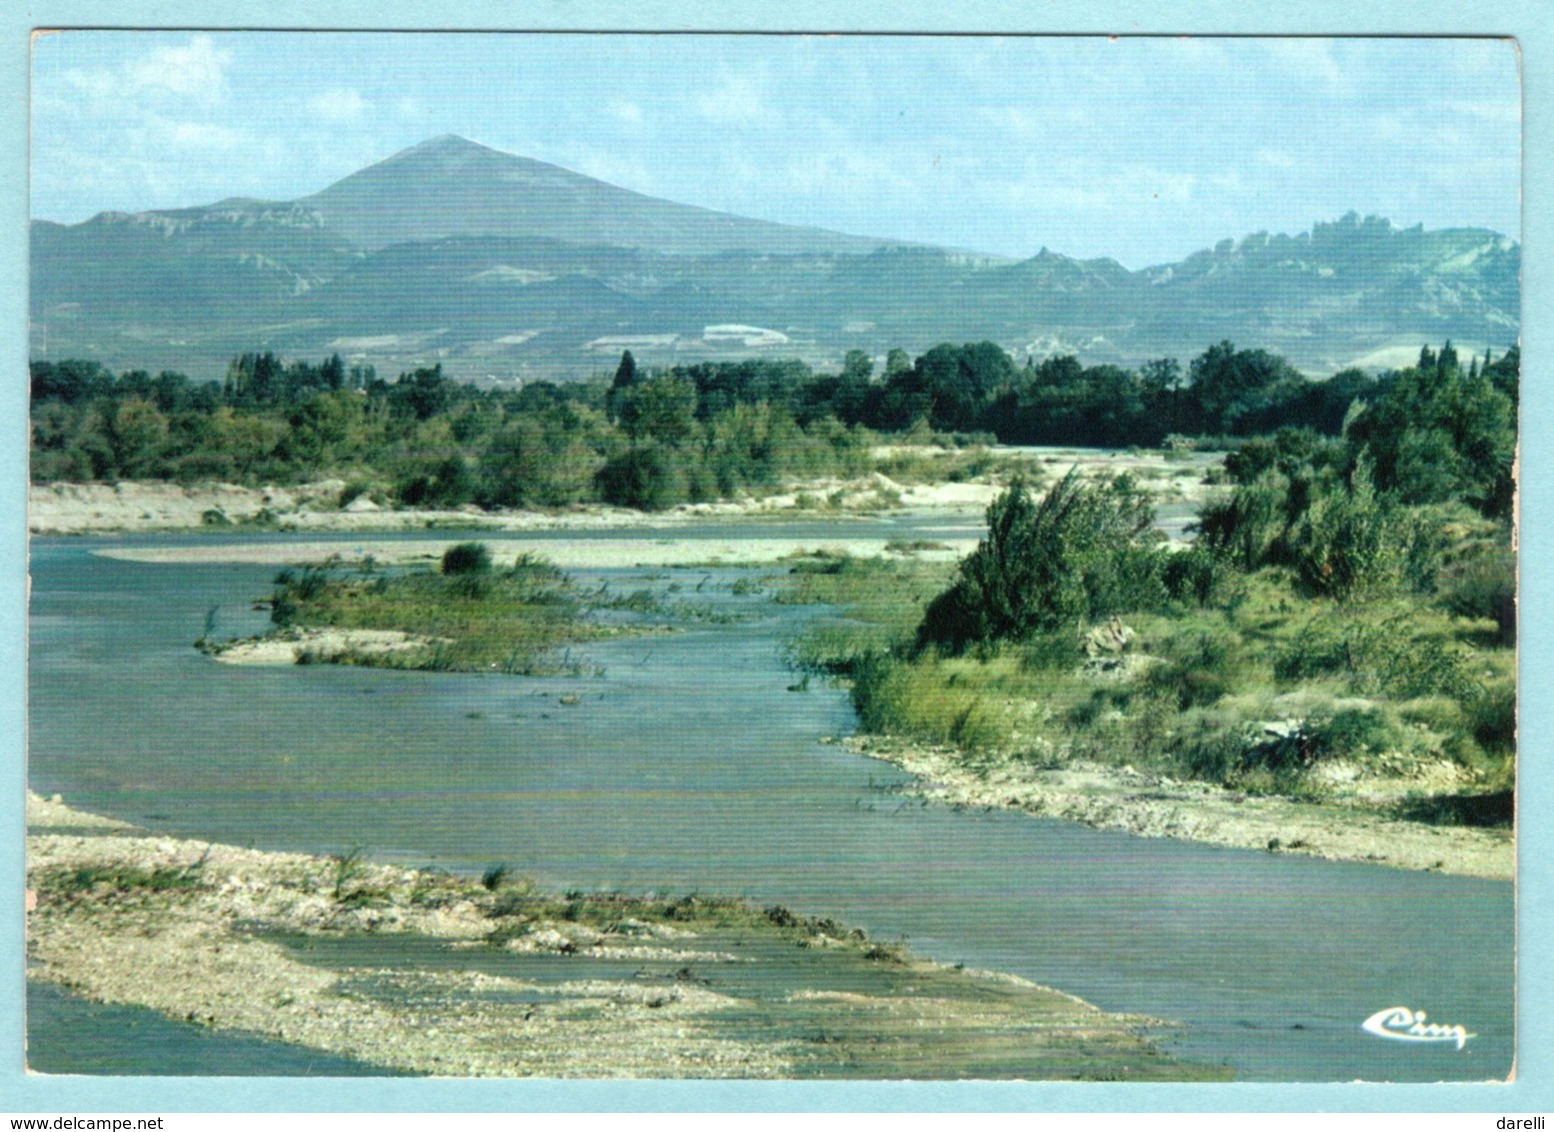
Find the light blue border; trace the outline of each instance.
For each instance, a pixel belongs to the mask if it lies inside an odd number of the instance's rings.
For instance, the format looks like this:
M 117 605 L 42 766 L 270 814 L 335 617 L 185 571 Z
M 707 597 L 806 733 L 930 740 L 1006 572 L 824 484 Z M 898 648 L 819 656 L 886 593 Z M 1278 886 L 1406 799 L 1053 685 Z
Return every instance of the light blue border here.
M 0 942 L 0 1113 L 236 1111 L 752 1111 L 779 1110 L 894 1111 L 1467 1111 L 1529 1113 L 1554 1109 L 1549 883 L 1551 779 L 1543 740 L 1553 731 L 1546 668 L 1554 654 L 1542 632 L 1550 623 L 1549 556 L 1554 550 L 1546 490 L 1551 471 L 1541 443 L 1554 435 L 1554 401 L 1543 374 L 1551 358 L 1550 286 L 1543 250 L 1553 232 L 1554 4 L 1541 0 L 1375 0 L 1362 6 L 1350 0 L 1132 0 L 918 1 L 828 3 L 792 0 L 780 5 L 657 0 L 612 3 L 607 0 L 466 0 L 450 15 L 411 0 L 290 0 L 221 8 L 204 0 L 145 3 L 41 0 L 0 13 L 0 218 L 4 224 L 0 317 L 5 348 L 0 423 L 0 674 L 0 876 Z M 1522 706 L 1519 909 L 1520 946 L 1519 1059 L 1515 1082 L 1504 1086 L 1211 1085 L 1207 1086 L 758 1083 L 101 1078 L 28 1078 L 21 1070 L 24 734 L 25 602 L 27 146 L 28 48 L 31 28 L 94 27 L 585 30 L 850 31 L 1165 34 L 1510 35 L 1520 40 L 1526 104 L 1524 201 Z

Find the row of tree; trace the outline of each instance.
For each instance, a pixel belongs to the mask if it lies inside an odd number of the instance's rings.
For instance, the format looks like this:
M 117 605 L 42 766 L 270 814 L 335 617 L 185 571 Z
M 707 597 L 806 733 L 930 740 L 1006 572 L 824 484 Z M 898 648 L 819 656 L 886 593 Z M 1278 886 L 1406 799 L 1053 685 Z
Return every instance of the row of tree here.
M 941 344 L 912 361 L 903 350 L 890 351 L 882 374 L 876 375 L 868 355 L 851 350 L 838 374 L 815 374 L 800 362 L 703 363 L 644 374 L 627 352 L 611 386 L 613 395 L 664 379 L 693 386 L 703 415 L 740 401 L 780 404 L 802 423 L 828 415 L 882 432 L 903 432 L 921 421 L 937 432 L 987 432 L 1003 443 L 1101 446 L 1158 446 L 1169 435 L 1246 437 L 1297 426 L 1336 436 L 1352 404 L 1377 398 L 1389 381 L 1352 368 L 1320 381 L 1309 380 L 1277 355 L 1224 342 L 1213 345 L 1183 368 L 1175 358 L 1160 358 L 1133 369 L 1108 364 L 1086 367 L 1074 356 L 1060 355 L 1019 365 L 996 343 Z M 1515 349 L 1497 361 L 1486 354 L 1483 373 L 1515 402 L 1517 362 Z M 1426 346 L 1420 366 L 1464 373 L 1449 342 L 1438 357 Z M 1481 363 L 1475 357 L 1464 376 L 1478 377 Z
M 1158 359 L 1135 370 L 1059 357 L 1018 365 L 995 343 L 937 346 L 914 360 L 896 349 L 877 376 L 867 355 L 851 352 L 839 373 L 817 373 L 798 361 L 721 362 L 644 371 L 627 352 L 612 380 L 486 392 L 447 378 L 437 366 L 407 372 L 392 383 L 335 355 L 316 364 L 259 353 L 233 358 L 224 382 L 198 384 L 175 372 L 112 372 L 89 360 L 32 363 L 33 478 L 78 481 L 141 478 L 288 482 L 329 475 L 370 482 L 407 504 L 549 505 L 599 498 L 650 508 L 713 497 L 795 476 L 859 470 L 872 435 L 916 428 L 989 434 L 1004 442 L 1104 446 L 1157 445 L 1171 434 L 1249 436 L 1291 427 L 1337 437 L 1348 418 L 1355 441 L 1369 448 L 1377 486 L 1412 502 L 1463 496 L 1488 515 L 1508 509 L 1518 362 L 1516 351 L 1463 366 L 1449 343 L 1438 355 L 1427 347 L 1416 367 L 1376 378 L 1351 370 L 1324 381 L 1308 381 L 1275 355 L 1219 342 L 1183 368 L 1173 359 Z

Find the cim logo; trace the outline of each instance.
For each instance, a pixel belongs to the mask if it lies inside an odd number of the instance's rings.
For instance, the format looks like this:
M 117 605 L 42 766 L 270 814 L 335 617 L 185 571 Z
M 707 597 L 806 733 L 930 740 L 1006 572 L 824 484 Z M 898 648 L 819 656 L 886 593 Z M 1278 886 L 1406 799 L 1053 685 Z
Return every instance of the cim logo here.
M 1392 1007 L 1377 1012 L 1363 1022 L 1361 1028 L 1372 1035 L 1406 1042 L 1453 1042 L 1460 1052 L 1468 1039 L 1477 1036 L 1460 1025 L 1442 1025 L 1428 1022 L 1426 1011 L 1414 1011 L 1405 1007 Z

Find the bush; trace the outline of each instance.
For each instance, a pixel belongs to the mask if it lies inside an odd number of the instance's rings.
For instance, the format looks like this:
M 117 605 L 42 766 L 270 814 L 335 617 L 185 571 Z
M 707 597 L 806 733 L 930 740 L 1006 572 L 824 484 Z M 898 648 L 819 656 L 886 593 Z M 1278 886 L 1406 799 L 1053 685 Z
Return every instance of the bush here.
M 1067 631 L 1037 634 L 1031 637 L 1024 647 L 1022 657 L 1022 666 L 1031 671 L 1066 671 L 1075 668 L 1083 658 L 1083 652 L 1078 634 Z
M 367 483 L 359 480 L 355 480 L 347 483 L 340 493 L 336 505 L 339 509 L 343 509 L 358 498 L 369 493 L 372 487 Z
M 474 477 L 462 456 L 452 456 L 400 480 L 396 486 L 396 494 L 400 503 L 408 506 L 453 508 L 468 503 L 474 498 L 476 485 Z
M 790 574 L 838 575 L 862 572 L 864 565 L 846 551 L 830 551 L 821 549 L 797 560 L 790 570 Z
M 1247 723 L 1236 715 L 1210 709 L 1193 711 L 1185 714 L 1173 730 L 1166 751 L 1190 777 L 1223 782 L 1232 780 L 1247 764 L 1247 756 L 1253 745 Z
M 1247 659 L 1241 638 L 1236 634 L 1212 630 L 1175 632 L 1150 649 L 1160 657 L 1160 663 L 1150 665 L 1142 675 L 1142 686 L 1157 695 L 1167 697 L 1182 711 L 1213 705 L 1233 690 L 1236 675 L 1246 671 Z
M 984 752 L 1007 747 L 1012 734 L 1004 712 L 988 697 L 954 687 L 956 681 L 930 662 L 911 663 L 892 656 L 876 653 L 860 658 L 854 667 L 853 699 L 863 731 L 904 735 L 923 741 L 957 747 L 963 751 Z
M 1380 707 L 1341 708 L 1326 719 L 1308 720 L 1305 726 L 1308 750 L 1313 759 L 1352 757 L 1385 752 L 1396 745 L 1399 739 L 1397 730 Z
M 687 501 L 689 489 L 685 472 L 674 454 L 660 447 L 637 447 L 627 451 L 607 462 L 597 475 L 596 482 L 601 498 L 609 504 L 649 511 L 665 510 Z
M 1336 488 L 1318 496 L 1291 534 L 1292 550 L 1299 577 L 1310 592 L 1344 601 L 1397 592 L 1404 581 L 1409 555 L 1409 533 L 1396 509 L 1373 491 L 1369 467 L 1362 461 L 1349 488 Z
M 1186 549 L 1171 554 L 1165 561 L 1161 579 L 1167 592 L 1173 600 L 1200 606 L 1207 606 L 1223 596 L 1226 586 L 1226 569 L 1206 546 L 1196 543 Z
M 1290 481 L 1277 471 L 1268 470 L 1252 482 L 1240 485 L 1228 499 L 1209 503 L 1202 509 L 1199 520 L 1200 545 L 1217 559 L 1229 562 L 1248 572 L 1278 559 L 1277 551 L 1287 533 Z
M 1382 694 L 1410 699 L 1443 695 L 1465 701 L 1480 695 L 1480 686 L 1472 674 L 1469 653 L 1455 642 L 1419 633 L 1406 608 L 1339 617 L 1313 617 L 1274 659 L 1274 677 L 1283 682 L 1297 682 L 1330 675 L 1342 677 L 1358 695 Z
M 1162 604 L 1167 596 L 1162 579 L 1165 554 L 1152 527 L 1153 507 L 1127 477 L 1087 484 L 1072 471 L 1036 503 L 1019 478 L 988 508 L 988 535 L 961 565 L 958 581 L 931 602 L 918 631 L 917 645 L 959 654 L 972 644 L 1025 639 L 1033 634 L 1077 626 L 1082 620 Z
M 1398 806 L 1398 816 L 1408 820 L 1426 822 L 1431 824 L 1488 827 L 1508 827 L 1513 824 L 1515 816 L 1515 795 L 1511 789 L 1481 794 L 1437 795 L 1407 799 Z
M 1515 749 L 1517 722 L 1516 692 L 1514 684 L 1507 682 L 1486 689 L 1465 704 L 1468 717 L 1474 738 L 1485 751 L 1506 754 L 1513 753 Z
M 441 560 L 441 572 L 445 575 L 455 576 L 464 575 L 482 575 L 491 573 L 492 565 L 490 551 L 484 543 L 460 543 L 449 547 L 444 553 Z
M 1509 647 L 1516 642 L 1517 566 L 1515 554 L 1509 550 L 1498 549 L 1455 564 L 1444 571 L 1438 581 L 1439 603 L 1452 613 L 1465 618 L 1495 620 L 1497 627 L 1499 643 Z

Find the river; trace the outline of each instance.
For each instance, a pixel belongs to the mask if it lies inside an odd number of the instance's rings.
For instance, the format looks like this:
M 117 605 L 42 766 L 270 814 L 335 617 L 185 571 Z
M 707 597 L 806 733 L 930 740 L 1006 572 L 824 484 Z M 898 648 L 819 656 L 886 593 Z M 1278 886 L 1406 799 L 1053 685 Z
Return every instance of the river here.
M 620 591 L 677 585 L 740 616 L 669 635 L 606 641 L 585 649 L 602 676 L 545 679 L 334 668 L 241 669 L 215 663 L 190 647 L 214 606 L 219 636 L 258 631 L 266 622 L 251 600 L 267 593 L 274 567 L 144 564 L 96 556 L 103 547 L 211 541 L 197 536 L 33 541 L 29 783 L 79 806 L 173 834 L 272 848 L 334 853 L 360 848 L 376 858 L 474 871 L 499 860 L 551 887 L 732 893 L 846 921 L 940 959 L 1015 972 L 1114 1010 L 1152 1014 L 1181 1024 L 1165 1045 L 1183 1057 L 1230 1064 L 1242 1080 L 1490 1080 L 1510 1073 L 1514 1033 L 1514 898 L 1511 884 L 1131 837 L 1018 814 L 915 805 L 897 793 L 903 773 L 821 741 L 854 725 L 845 695 L 817 683 L 792 693 L 780 643 L 815 611 L 732 594 L 733 570 L 575 572 Z M 1431 1021 L 1465 1025 L 1475 1036 L 1465 1044 L 1392 1042 L 1361 1031 L 1365 1018 L 1393 1005 L 1428 1011 Z M 675 538 L 762 536 L 758 526 L 675 528 Z M 880 526 L 883 537 L 943 537 L 945 530 L 902 521 Z M 857 536 L 858 527 L 781 525 L 783 536 Z M 608 532 L 558 532 L 566 537 L 611 537 Z

